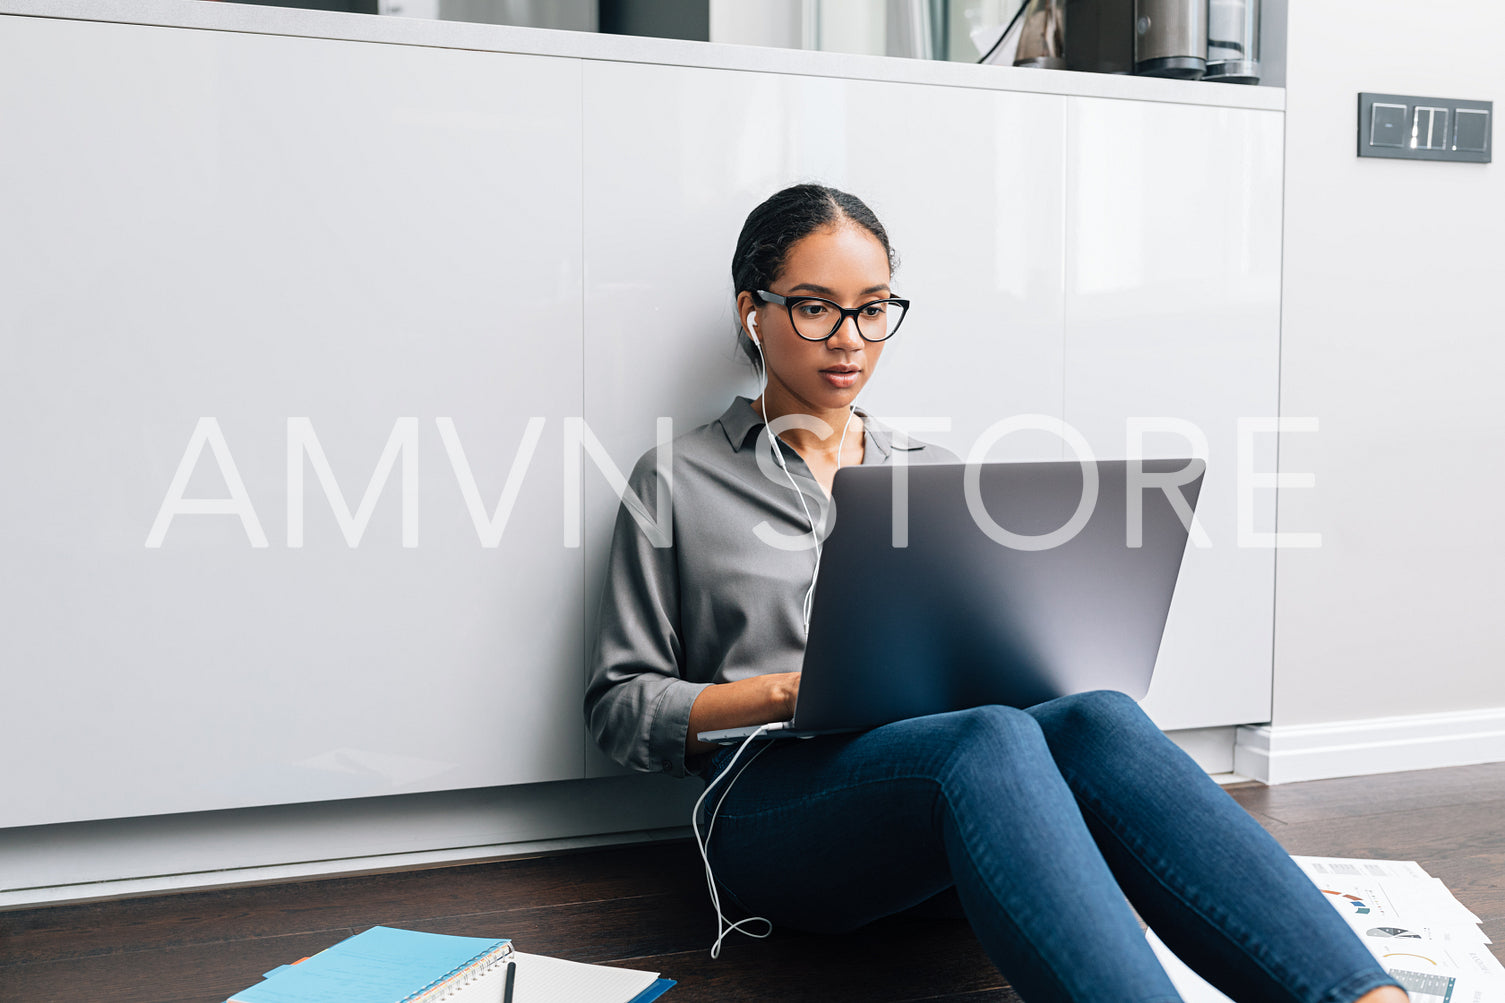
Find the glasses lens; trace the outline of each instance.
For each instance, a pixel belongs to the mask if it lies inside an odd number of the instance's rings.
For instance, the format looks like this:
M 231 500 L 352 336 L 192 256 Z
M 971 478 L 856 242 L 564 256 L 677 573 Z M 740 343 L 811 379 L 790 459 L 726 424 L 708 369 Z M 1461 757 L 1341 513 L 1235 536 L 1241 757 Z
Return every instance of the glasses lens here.
M 825 300 L 807 298 L 789 304 L 789 312 L 796 331 L 804 339 L 817 341 L 824 340 L 832 334 L 841 315 L 835 305 Z
M 869 341 L 882 341 L 891 336 L 898 328 L 903 319 L 905 309 L 902 303 L 891 300 L 885 300 L 868 304 L 859 308 L 858 319 L 859 332 L 863 338 Z

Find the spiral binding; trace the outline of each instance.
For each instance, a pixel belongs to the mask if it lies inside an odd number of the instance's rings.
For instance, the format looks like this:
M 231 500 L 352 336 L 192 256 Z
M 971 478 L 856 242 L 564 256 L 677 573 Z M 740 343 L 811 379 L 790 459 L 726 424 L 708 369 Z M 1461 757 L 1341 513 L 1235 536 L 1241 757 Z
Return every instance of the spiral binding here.
M 507 941 L 450 972 L 397 1003 L 438 1003 L 451 999 L 495 969 L 499 965 L 513 959 L 515 951 L 511 942 Z

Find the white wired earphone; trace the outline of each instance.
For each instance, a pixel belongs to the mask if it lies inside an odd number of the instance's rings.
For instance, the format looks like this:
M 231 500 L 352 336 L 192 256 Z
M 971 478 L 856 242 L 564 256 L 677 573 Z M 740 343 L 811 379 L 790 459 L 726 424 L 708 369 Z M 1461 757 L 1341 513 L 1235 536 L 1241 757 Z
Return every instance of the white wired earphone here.
M 718 935 L 710 950 L 712 959 L 718 958 L 723 940 L 734 930 L 758 939 L 769 937 L 773 928 L 771 921 L 761 916 L 750 916 L 733 923 L 728 922 L 721 910 L 719 896 L 707 849 L 714 827 L 716 812 L 733 784 L 753 761 L 770 746 L 765 745 L 750 757 L 740 771 L 733 771 L 748 746 L 768 730 L 768 724 L 759 727 L 742 742 L 721 774 L 708 784 L 692 810 L 692 827 L 703 862 L 710 896 L 717 915 Z M 759 399 L 765 424 L 765 431 L 776 459 L 800 502 L 811 532 L 815 554 L 814 571 L 802 604 L 803 626 L 808 635 L 813 595 L 821 560 L 821 544 L 818 529 L 807 505 L 804 494 L 792 477 L 777 438 L 770 428 L 766 409 L 767 363 L 756 330 L 756 315 L 750 311 L 746 317 L 746 331 L 759 356 L 761 381 Z M 725 790 L 711 808 L 704 838 L 699 834 L 699 818 L 701 807 L 715 786 L 729 777 Z M 842 429 L 837 456 L 837 469 L 840 469 L 846 434 L 856 412 L 852 408 Z M 743 925 L 762 922 L 767 927 L 761 932 L 752 932 Z
M 766 409 L 767 375 L 767 363 L 756 330 L 757 325 L 756 316 L 752 311 L 746 315 L 746 327 L 749 338 L 759 354 L 760 387 L 759 401 L 765 423 L 764 428 L 775 458 L 799 500 L 811 533 L 815 558 L 811 581 L 802 604 L 802 617 L 804 630 L 808 635 L 814 593 L 823 549 L 817 527 L 806 502 L 805 496 L 792 477 L 777 438 L 771 429 Z M 845 438 L 851 422 L 857 413 L 850 407 L 848 417 L 842 428 L 837 455 L 837 469 L 841 469 Z
M 708 857 L 708 846 L 714 827 L 716 813 L 730 788 L 742 771 L 733 772 L 738 761 L 751 743 L 767 731 L 769 725 L 762 725 L 744 740 L 730 760 L 725 770 L 708 785 L 697 800 L 692 810 L 692 828 L 703 863 L 710 897 L 717 916 L 718 935 L 710 949 L 712 959 L 718 958 L 723 940 L 734 930 L 758 939 L 769 937 L 773 929 L 771 921 L 764 917 L 750 916 L 733 923 L 728 921 L 722 912 L 717 886 Z M 727 777 L 731 777 L 721 797 L 716 800 L 711 808 L 704 837 L 700 835 L 699 818 L 701 807 L 715 786 Z M 765 744 L 742 766 L 743 771 L 770 746 Z M 764 923 L 766 928 L 759 933 L 745 928 L 745 924 Z

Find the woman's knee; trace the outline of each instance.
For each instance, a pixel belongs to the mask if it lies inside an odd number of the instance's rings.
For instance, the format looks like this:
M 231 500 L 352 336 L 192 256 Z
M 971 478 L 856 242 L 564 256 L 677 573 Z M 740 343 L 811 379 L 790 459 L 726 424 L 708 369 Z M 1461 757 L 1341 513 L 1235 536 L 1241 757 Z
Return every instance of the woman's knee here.
M 997 704 L 986 704 L 942 716 L 953 719 L 950 731 L 958 743 L 985 742 L 1005 743 L 1035 740 L 1040 734 L 1038 722 L 1024 710 Z
M 991 826 L 1001 818 L 1017 818 L 1021 812 L 1037 814 L 1046 804 L 1072 800 L 1043 730 L 1033 716 L 1020 709 L 997 705 L 986 705 L 957 713 L 952 725 L 949 749 L 939 779 L 942 803 L 954 819 L 971 819 L 972 828 Z
M 1032 759 L 1049 760 L 1049 750 L 1039 723 L 1030 714 L 1016 708 L 999 705 L 984 705 L 940 716 L 948 719 L 942 738 L 949 752 L 948 765 L 964 763 L 974 767 L 1005 762 L 1021 768 Z
M 1094 690 L 1061 697 L 1029 708 L 1027 713 L 1048 732 L 1055 726 L 1075 729 L 1136 728 L 1146 725 L 1154 727 L 1136 701 L 1124 693 L 1114 690 Z

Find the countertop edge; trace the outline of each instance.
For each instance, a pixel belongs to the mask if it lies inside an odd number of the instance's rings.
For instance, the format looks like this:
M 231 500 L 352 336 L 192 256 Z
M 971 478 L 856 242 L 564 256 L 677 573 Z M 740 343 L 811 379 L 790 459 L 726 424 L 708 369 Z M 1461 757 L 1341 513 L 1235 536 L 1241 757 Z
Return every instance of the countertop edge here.
M 36 17 L 448 48 L 606 61 L 627 62 L 1006 91 L 1276 111 L 1285 109 L 1285 88 L 997 66 L 544 29 L 309 10 L 207 0 L 0 0 L 0 15 Z

